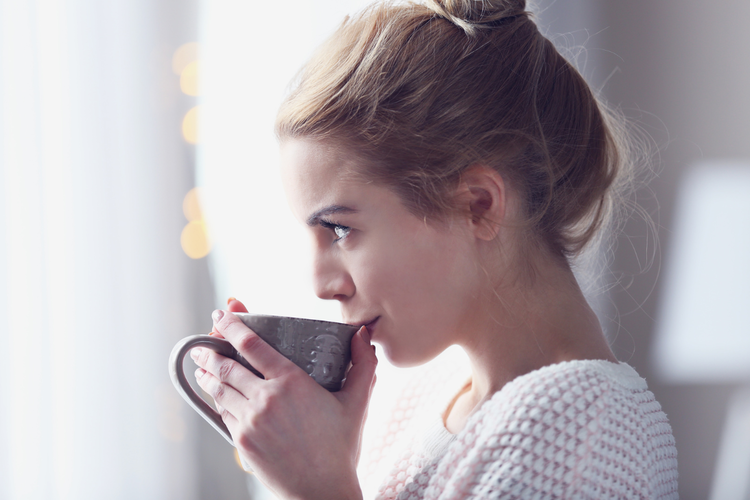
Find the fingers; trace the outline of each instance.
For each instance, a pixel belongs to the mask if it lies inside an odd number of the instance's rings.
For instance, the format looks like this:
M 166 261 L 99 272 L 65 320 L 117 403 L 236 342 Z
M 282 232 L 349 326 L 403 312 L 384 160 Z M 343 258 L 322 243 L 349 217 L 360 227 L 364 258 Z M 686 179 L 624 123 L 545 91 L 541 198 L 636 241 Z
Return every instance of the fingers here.
M 210 373 L 199 367 L 195 374 L 199 386 L 214 399 L 218 411 L 227 426 L 237 421 L 233 414 L 241 410 L 243 403 L 247 403 L 247 399 L 235 389 L 227 384 L 223 383 Z
M 233 297 L 230 297 L 227 302 L 227 310 L 231 312 L 248 312 L 247 308 L 246 308 L 242 302 Z
M 250 364 L 268 379 L 278 377 L 292 370 L 303 371 L 277 351 L 250 329 L 233 313 L 217 310 L 212 315 L 214 322 L 214 330 L 231 343 Z
M 343 388 L 338 394 L 339 398 L 353 410 L 364 416 L 374 383 L 377 364 L 377 359 L 374 348 L 370 342 L 370 334 L 364 326 L 354 336 L 351 343 L 352 357 L 352 365 L 349 371 Z
M 248 311 L 244 304 L 235 298 L 231 296 L 227 301 L 227 310 L 231 312 L 248 312 Z M 222 338 L 224 337 L 220 333 L 216 332 L 215 327 L 210 334 L 210 335 Z
M 243 393 L 242 389 L 260 380 L 256 375 L 251 372 L 234 360 L 221 355 L 209 348 L 193 348 L 190 354 L 198 366 L 209 372 L 222 383 L 230 385 L 241 393 Z

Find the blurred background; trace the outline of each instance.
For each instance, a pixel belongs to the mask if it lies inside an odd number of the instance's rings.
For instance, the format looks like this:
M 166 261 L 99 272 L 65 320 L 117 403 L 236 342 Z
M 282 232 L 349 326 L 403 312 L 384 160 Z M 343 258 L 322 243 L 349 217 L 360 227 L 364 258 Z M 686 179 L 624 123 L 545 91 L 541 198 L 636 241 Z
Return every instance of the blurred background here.
M 210 312 L 234 295 L 256 312 L 339 319 L 337 305 L 319 302 L 312 293 L 304 234 L 287 209 L 277 171 L 277 146 L 271 130 L 275 112 L 293 76 L 314 49 L 349 14 L 369 2 L 357 0 L 289 0 L 282 3 L 220 0 L 0 0 L 0 353 L 0 499 L 260 499 L 269 497 L 237 464 L 232 448 L 181 400 L 169 381 L 166 364 L 171 347 L 182 337 L 211 330 Z M 533 7 L 541 28 L 572 59 L 595 89 L 650 136 L 652 145 L 651 181 L 634 196 L 643 213 L 633 212 L 615 246 L 596 258 L 609 266 L 593 279 L 581 273 L 618 358 L 633 365 L 646 379 L 670 419 L 678 447 L 681 499 L 750 499 L 750 328 L 745 316 L 750 309 L 750 35 L 750 2 L 739 0 L 668 0 L 654 1 L 541 0 Z M 395 371 L 383 363 L 374 402 L 382 401 L 395 379 Z

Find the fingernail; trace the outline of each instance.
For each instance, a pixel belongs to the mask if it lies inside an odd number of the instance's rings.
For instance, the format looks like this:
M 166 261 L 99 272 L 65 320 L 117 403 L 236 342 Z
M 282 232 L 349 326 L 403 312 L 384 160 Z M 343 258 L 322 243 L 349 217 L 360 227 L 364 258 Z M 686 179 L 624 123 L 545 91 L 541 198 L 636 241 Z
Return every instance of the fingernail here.
M 197 361 L 202 351 L 202 349 L 200 348 L 193 348 L 190 352 L 190 356 L 195 360 Z
M 360 328 L 359 332 L 362 338 L 365 342 L 369 344 L 370 342 L 370 334 L 366 327 L 364 325 Z
M 196 379 L 200 379 L 206 373 L 205 370 L 199 368 L 199 369 L 196 370 L 195 375 Z
M 214 323 L 218 323 L 224 315 L 224 311 L 222 310 L 215 310 L 212 314 L 212 318 Z
M 234 297 L 229 297 L 227 301 L 227 305 L 228 305 L 233 301 L 238 300 Z

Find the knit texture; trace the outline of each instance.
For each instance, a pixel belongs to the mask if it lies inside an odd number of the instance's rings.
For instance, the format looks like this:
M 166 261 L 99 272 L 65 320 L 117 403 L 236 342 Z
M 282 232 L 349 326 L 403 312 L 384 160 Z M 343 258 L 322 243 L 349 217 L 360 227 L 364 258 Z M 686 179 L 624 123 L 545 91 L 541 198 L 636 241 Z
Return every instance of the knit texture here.
M 434 414 L 431 425 L 419 424 L 425 430 L 410 443 L 379 491 L 377 498 L 392 500 L 492 498 L 515 499 L 678 499 L 676 450 L 670 426 L 664 413 L 643 379 L 628 365 L 592 360 L 567 362 L 545 367 L 517 378 L 498 391 L 472 415 L 461 432 L 454 436 L 445 429 L 441 416 Z M 404 424 L 389 427 L 401 435 Z M 410 414 L 409 404 L 402 405 L 402 415 Z M 408 400 L 418 402 L 423 399 L 412 393 Z

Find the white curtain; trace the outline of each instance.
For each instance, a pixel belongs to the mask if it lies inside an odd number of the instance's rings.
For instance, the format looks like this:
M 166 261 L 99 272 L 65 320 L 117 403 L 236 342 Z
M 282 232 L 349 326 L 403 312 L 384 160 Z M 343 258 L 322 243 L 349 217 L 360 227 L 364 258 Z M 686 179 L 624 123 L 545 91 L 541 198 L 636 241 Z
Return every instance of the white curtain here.
M 195 330 L 190 310 L 191 262 L 180 250 L 180 233 L 185 222 L 181 209 L 182 197 L 191 186 L 192 168 L 179 132 L 180 117 L 171 113 L 179 87 L 169 65 L 173 48 L 155 23 L 163 3 L 143 0 L 0 0 L 0 353 L 0 498 L 11 500 L 41 499 L 194 499 L 195 466 L 189 434 L 193 419 L 170 385 L 165 363 L 172 343 Z
M 278 145 L 273 133 L 275 115 L 292 79 L 320 43 L 335 30 L 347 14 L 355 13 L 370 0 L 290 0 L 283 3 L 283 10 L 274 2 L 249 2 L 234 0 L 202 0 L 200 23 L 202 55 L 201 141 L 198 147 L 198 181 L 203 190 L 208 223 L 215 245 L 210 258 L 215 269 L 217 301 L 225 301 L 229 295 L 245 300 L 251 311 L 273 314 L 301 315 L 336 320 L 340 319 L 337 303 L 317 301 L 313 295 L 307 258 L 309 254 L 307 237 L 298 222 L 293 219 L 282 190 L 279 173 Z

